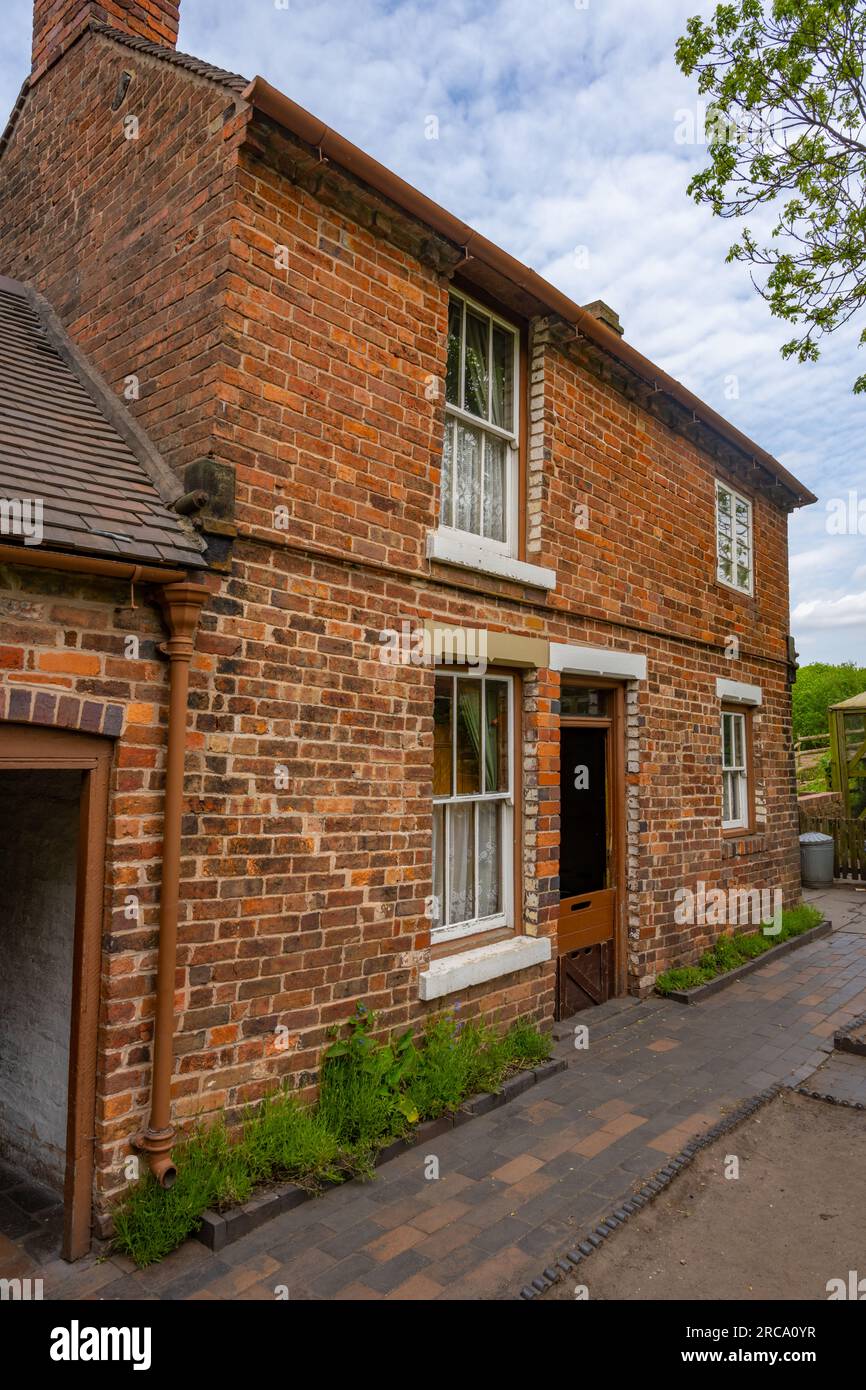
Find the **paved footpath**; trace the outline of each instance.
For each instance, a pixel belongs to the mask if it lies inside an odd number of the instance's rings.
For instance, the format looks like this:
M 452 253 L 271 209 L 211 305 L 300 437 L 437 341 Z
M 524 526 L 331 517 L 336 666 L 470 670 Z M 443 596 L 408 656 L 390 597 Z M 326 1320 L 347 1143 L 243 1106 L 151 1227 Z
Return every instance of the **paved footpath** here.
M 191 1241 L 157 1266 L 137 1272 L 126 1258 L 88 1258 L 72 1267 L 46 1257 L 38 1269 L 18 1246 L 0 1242 L 0 1274 L 42 1274 L 46 1298 L 145 1299 L 274 1299 L 276 1286 L 285 1286 L 291 1299 L 509 1299 L 690 1140 L 746 1097 L 777 1081 L 800 1082 L 829 1060 L 834 1030 L 866 1010 L 866 900 L 846 896 L 846 929 L 792 952 L 695 1007 L 658 999 L 614 1001 L 578 1017 L 589 1026 L 589 1048 L 577 1051 L 567 1030 L 556 1049 L 571 1062 L 567 1070 L 502 1107 L 384 1165 L 373 1182 L 349 1184 L 280 1217 L 216 1255 Z M 424 1177 L 428 1153 L 439 1159 L 439 1180 Z

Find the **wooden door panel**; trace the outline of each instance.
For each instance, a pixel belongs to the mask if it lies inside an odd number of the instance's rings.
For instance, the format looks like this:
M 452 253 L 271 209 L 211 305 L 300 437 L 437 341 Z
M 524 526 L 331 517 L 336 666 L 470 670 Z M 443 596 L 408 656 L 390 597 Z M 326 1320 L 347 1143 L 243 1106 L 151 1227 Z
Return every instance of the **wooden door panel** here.
M 616 889 L 603 889 L 594 893 L 584 894 L 561 900 L 558 927 L 558 954 L 563 955 L 578 949 L 611 940 L 614 935 Z
M 586 1008 L 605 1002 L 610 997 L 613 942 L 607 941 L 559 957 L 557 979 L 557 1015 L 559 1019 L 568 1018 Z

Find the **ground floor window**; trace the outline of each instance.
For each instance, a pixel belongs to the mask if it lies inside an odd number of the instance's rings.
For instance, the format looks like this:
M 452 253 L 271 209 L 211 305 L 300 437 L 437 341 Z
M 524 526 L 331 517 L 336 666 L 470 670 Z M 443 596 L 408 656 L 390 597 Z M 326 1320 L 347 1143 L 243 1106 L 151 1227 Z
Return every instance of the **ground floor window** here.
M 723 804 L 722 821 L 723 829 L 728 830 L 749 828 L 751 818 L 750 809 L 749 754 L 750 724 L 747 715 L 741 711 L 723 710 L 721 718 L 722 750 L 722 796 Z
M 512 917 L 513 835 L 514 814 L 512 737 L 513 721 L 513 680 L 509 677 L 466 674 L 436 676 L 434 706 L 433 909 L 432 940 L 442 940 L 509 925 Z

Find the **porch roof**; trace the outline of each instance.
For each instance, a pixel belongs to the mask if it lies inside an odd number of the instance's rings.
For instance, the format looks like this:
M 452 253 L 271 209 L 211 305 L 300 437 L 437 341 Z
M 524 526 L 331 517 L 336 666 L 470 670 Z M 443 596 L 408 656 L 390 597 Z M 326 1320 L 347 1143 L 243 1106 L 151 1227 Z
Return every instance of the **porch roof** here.
M 0 544 L 137 562 L 153 566 L 203 567 L 203 542 L 191 526 L 170 508 L 184 489 L 122 404 L 68 337 L 47 302 L 28 286 L 0 275 L 0 525 Z M 19 521 L 24 507 L 26 531 Z

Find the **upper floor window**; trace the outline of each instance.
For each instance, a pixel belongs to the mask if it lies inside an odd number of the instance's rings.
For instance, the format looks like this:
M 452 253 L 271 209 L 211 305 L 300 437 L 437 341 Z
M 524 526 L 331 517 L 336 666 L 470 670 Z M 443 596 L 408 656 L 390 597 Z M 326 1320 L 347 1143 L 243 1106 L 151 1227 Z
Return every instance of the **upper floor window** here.
M 449 304 L 446 392 L 446 416 L 441 499 L 440 527 L 481 539 L 485 546 L 510 554 L 516 553 L 516 529 L 518 430 L 517 382 L 519 377 L 519 337 L 516 330 L 487 309 L 453 292 Z
M 716 481 L 716 494 L 717 581 L 750 595 L 753 591 L 753 534 L 751 502 L 721 482 Z

